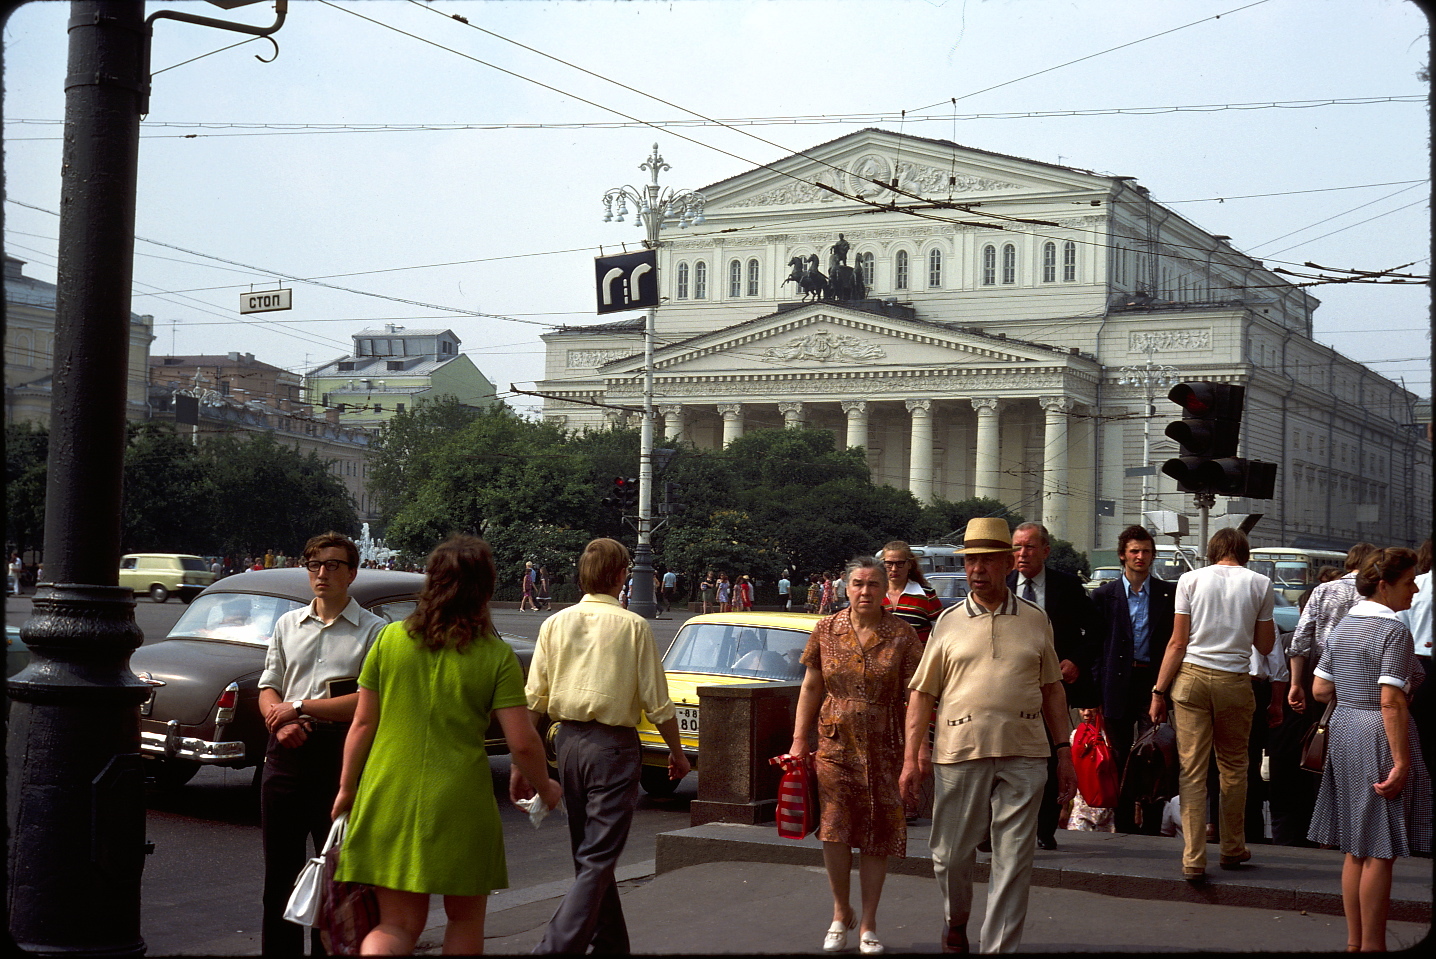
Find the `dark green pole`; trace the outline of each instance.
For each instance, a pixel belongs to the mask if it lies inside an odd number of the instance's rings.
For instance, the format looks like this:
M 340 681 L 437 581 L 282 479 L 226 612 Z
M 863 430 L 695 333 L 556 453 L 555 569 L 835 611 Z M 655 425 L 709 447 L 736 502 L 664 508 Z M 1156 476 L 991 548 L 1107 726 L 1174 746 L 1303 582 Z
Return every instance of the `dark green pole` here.
M 145 846 L 145 813 L 137 710 L 148 689 L 128 670 L 128 655 L 141 643 L 131 593 L 117 586 L 129 345 L 129 325 L 140 112 L 146 87 L 144 4 L 133 0 L 77 0 L 71 4 L 63 157 L 55 350 L 44 559 L 45 579 L 37 589 L 33 617 L 21 628 L 33 661 L 7 683 L 11 704 L 7 733 L 8 914 L 10 935 L 20 948 L 35 955 L 144 955 L 140 929 L 140 895 Z

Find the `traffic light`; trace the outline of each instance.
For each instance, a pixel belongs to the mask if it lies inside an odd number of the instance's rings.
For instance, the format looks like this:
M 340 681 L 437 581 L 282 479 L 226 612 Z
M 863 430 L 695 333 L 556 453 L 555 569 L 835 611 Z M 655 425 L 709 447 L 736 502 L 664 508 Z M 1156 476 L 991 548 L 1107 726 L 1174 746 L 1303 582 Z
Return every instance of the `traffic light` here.
M 1163 464 L 1162 472 L 1177 480 L 1179 490 L 1192 493 L 1209 493 L 1260 499 L 1273 499 L 1277 464 L 1248 460 L 1236 456 L 1244 404 L 1244 386 L 1206 382 L 1179 383 L 1169 392 L 1169 399 L 1183 408 L 1183 419 L 1169 424 L 1164 432 L 1180 444 L 1180 455 Z
M 661 511 L 663 515 L 676 518 L 682 515 L 686 508 L 681 499 L 678 482 L 668 481 L 664 485 L 664 499 L 661 505 Z
M 638 502 L 639 488 L 639 482 L 637 478 L 627 477 L 615 477 L 613 481 L 613 500 L 620 509 L 628 510 L 636 507 Z

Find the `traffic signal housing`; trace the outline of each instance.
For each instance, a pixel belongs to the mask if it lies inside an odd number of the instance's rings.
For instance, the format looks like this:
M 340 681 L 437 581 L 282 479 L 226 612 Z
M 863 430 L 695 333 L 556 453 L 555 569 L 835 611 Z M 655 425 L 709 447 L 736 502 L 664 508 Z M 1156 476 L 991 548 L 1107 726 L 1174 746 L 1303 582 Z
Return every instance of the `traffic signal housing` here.
M 1274 494 L 1276 464 L 1248 460 L 1236 456 L 1246 389 L 1240 385 L 1205 382 L 1178 383 L 1169 393 L 1169 399 L 1183 409 L 1183 418 L 1168 425 L 1164 433 L 1180 444 L 1180 455 L 1165 462 L 1161 471 L 1176 480 L 1180 491 L 1192 493 L 1209 493 L 1269 500 Z
M 615 477 L 613 481 L 613 489 L 612 498 L 614 503 L 620 508 L 626 510 L 632 509 L 637 506 L 639 494 L 639 479 L 631 477 Z

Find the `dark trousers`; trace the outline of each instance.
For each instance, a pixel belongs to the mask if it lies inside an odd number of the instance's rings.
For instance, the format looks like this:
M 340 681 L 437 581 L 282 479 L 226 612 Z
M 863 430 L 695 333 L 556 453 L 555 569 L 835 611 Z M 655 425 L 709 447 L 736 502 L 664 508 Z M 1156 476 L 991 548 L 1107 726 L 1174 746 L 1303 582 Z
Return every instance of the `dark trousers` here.
M 616 865 L 626 843 L 637 802 L 642 755 L 636 731 L 630 727 L 615 727 L 596 722 L 576 723 L 564 721 L 556 736 L 560 784 L 563 790 L 576 874 L 575 881 L 561 902 L 533 953 L 559 953 L 586 954 L 591 946 L 594 953 L 627 954 L 630 950 L 629 938 L 615 880 Z
M 1309 680 L 1306 686 L 1306 710 L 1298 714 L 1288 705 L 1284 706 L 1283 723 L 1270 737 L 1271 750 L 1269 795 L 1271 806 L 1273 843 L 1283 845 L 1314 846 L 1307 837 L 1322 777 L 1300 768 L 1301 743 L 1306 731 L 1319 721 L 1326 705 L 1312 699 Z
M 298 956 L 304 953 L 304 928 L 282 917 L 296 880 L 306 861 L 322 847 L 331 826 L 331 811 L 337 791 L 347 724 L 318 724 L 301 747 L 290 748 L 280 746 L 272 735 L 266 754 L 260 789 L 264 865 L 262 955 Z M 310 955 L 325 955 L 317 930 L 310 929 Z
M 1149 715 L 1152 697 L 1151 690 L 1155 684 L 1157 671 L 1153 665 L 1134 663 L 1121 720 L 1106 720 L 1105 729 L 1122 782 L 1123 788 L 1114 819 L 1117 832 L 1156 835 L 1160 833 L 1162 806 L 1161 802 L 1140 804 L 1142 808 L 1138 816 L 1138 803 L 1127 794 L 1126 772 L 1127 764 L 1135 740 L 1152 725 Z

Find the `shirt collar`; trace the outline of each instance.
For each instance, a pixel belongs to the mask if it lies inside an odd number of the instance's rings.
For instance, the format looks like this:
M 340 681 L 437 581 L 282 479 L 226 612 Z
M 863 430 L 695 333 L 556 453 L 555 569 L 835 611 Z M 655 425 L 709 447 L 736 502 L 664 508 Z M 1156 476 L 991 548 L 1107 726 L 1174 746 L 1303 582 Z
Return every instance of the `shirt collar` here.
M 925 595 L 923 589 L 915 580 L 909 579 L 906 583 L 901 595 Z
M 1375 617 L 1380 617 L 1399 620 L 1398 615 L 1387 606 L 1368 599 L 1362 599 L 1351 608 L 1348 615 Z
M 621 605 L 618 599 L 606 593 L 588 593 L 582 597 L 581 602 L 592 602 L 617 606 Z
M 989 610 L 976 601 L 975 596 L 970 593 L 964 600 L 965 609 L 970 619 L 985 615 L 1017 615 L 1019 601 L 1017 595 L 1010 589 L 1005 592 L 1003 603 L 995 610 Z
M 362 608 L 355 599 L 351 596 L 335 621 L 342 618 L 354 625 L 358 625 Z M 323 622 L 317 611 L 317 598 L 309 603 L 306 609 L 306 616 Z
M 1042 569 L 1036 576 L 1030 579 L 1035 589 L 1042 589 L 1045 585 L 1046 568 L 1045 565 Z M 1019 590 L 1028 579 L 1025 575 L 1018 571 L 1017 578 Z

